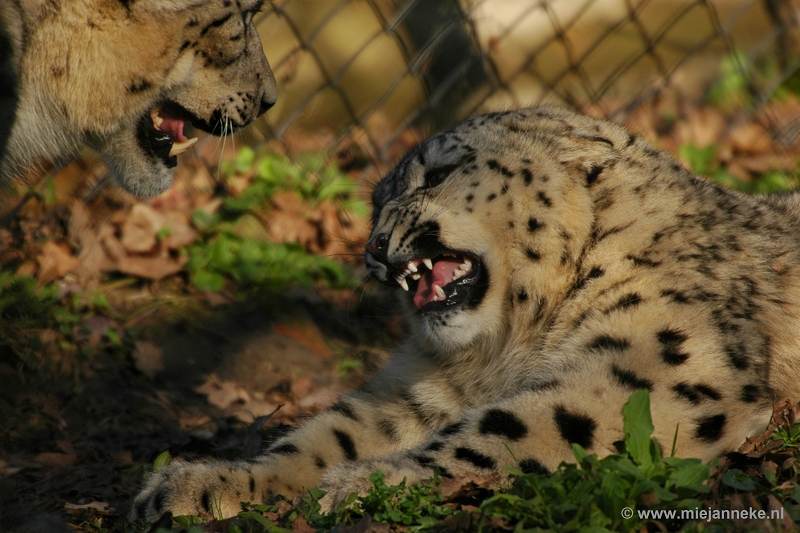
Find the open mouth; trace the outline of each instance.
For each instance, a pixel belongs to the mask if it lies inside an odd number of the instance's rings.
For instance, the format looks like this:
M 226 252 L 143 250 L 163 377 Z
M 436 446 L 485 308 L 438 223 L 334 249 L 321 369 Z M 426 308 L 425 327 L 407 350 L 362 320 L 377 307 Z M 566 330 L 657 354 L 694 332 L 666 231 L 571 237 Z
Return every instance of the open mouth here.
M 476 258 L 456 252 L 447 252 L 432 258 L 423 258 L 413 259 L 404 263 L 398 267 L 394 278 L 401 287 L 408 292 L 413 292 L 413 301 L 418 310 L 425 312 L 440 310 L 457 306 L 466 303 L 469 299 L 481 276 L 482 268 L 480 261 Z
M 187 138 L 184 133 L 185 124 L 194 120 L 191 115 L 176 104 L 168 103 L 154 108 L 140 120 L 137 129 L 137 138 L 140 145 L 145 152 L 161 161 L 169 168 L 175 167 L 177 163 L 177 156 L 183 153 L 196 143 L 198 138 Z

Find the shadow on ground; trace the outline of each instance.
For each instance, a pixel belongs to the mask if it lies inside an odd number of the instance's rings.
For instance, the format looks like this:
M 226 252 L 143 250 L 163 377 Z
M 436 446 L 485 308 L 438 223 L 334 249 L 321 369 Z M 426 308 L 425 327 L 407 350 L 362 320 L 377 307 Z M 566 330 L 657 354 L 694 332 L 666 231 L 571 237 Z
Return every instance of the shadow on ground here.
M 54 363 L 32 371 L 8 352 L 0 355 L 0 511 L 29 510 L 71 516 L 73 525 L 88 505 L 94 520 L 102 516 L 106 524 L 123 522 L 145 469 L 163 451 L 189 459 L 209 456 L 227 458 L 254 455 L 275 436 L 276 429 L 329 406 L 340 393 L 356 386 L 386 358 L 387 348 L 403 331 L 389 296 L 372 294 L 355 299 L 352 293 L 332 292 L 325 295 L 306 290 L 299 293 L 220 306 L 200 317 L 153 316 L 139 326 L 139 333 L 128 352 L 102 350 L 91 354 L 67 375 Z M 269 420 L 259 418 L 275 412 Z

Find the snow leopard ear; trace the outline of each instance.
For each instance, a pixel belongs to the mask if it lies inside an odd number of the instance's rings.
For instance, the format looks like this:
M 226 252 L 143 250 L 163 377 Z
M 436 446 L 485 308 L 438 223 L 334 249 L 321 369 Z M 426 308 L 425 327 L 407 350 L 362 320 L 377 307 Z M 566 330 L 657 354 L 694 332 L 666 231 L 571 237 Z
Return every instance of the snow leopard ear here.
M 126 7 L 140 9 L 152 12 L 174 12 L 197 7 L 206 4 L 210 3 L 210 0 L 120 0 Z

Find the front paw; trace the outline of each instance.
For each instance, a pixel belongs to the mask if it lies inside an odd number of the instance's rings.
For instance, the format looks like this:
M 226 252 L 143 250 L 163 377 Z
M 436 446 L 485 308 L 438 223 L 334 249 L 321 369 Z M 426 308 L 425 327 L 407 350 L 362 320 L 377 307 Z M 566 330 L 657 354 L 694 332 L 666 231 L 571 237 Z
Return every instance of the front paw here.
M 143 520 L 149 523 L 156 522 L 164 513 L 169 512 L 174 516 L 195 515 L 210 518 L 225 518 L 237 515 L 241 508 L 241 502 L 261 502 L 261 496 L 252 465 L 227 463 L 200 463 L 174 462 L 148 477 L 142 490 L 134 501 L 131 513 L 132 520 Z
M 374 485 L 370 478 L 374 472 L 381 471 L 386 485 L 398 485 L 404 481 L 409 485 L 415 484 L 431 477 L 432 473 L 404 455 L 386 458 L 345 463 L 333 467 L 326 472 L 319 484 L 319 488 L 326 491 L 326 495 L 319 501 L 323 511 L 327 512 L 335 509 L 354 492 L 364 497 Z

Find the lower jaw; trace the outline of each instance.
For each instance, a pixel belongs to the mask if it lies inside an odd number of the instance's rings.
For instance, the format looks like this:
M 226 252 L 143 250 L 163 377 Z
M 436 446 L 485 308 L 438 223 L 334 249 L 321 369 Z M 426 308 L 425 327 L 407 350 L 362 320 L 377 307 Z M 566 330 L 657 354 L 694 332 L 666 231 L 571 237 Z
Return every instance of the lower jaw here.
M 463 295 L 453 295 L 451 290 L 451 294 L 444 300 L 436 302 L 430 302 L 417 311 L 422 314 L 437 313 L 452 311 L 457 311 L 476 308 L 483 300 L 488 289 L 489 283 L 488 273 L 482 265 L 474 267 L 478 270 L 473 275 L 465 279 L 463 285 L 456 285 L 455 292 L 464 291 Z M 451 283 L 458 284 L 458 280 Z M 450 299 L 456 297 L 455 301 Z

